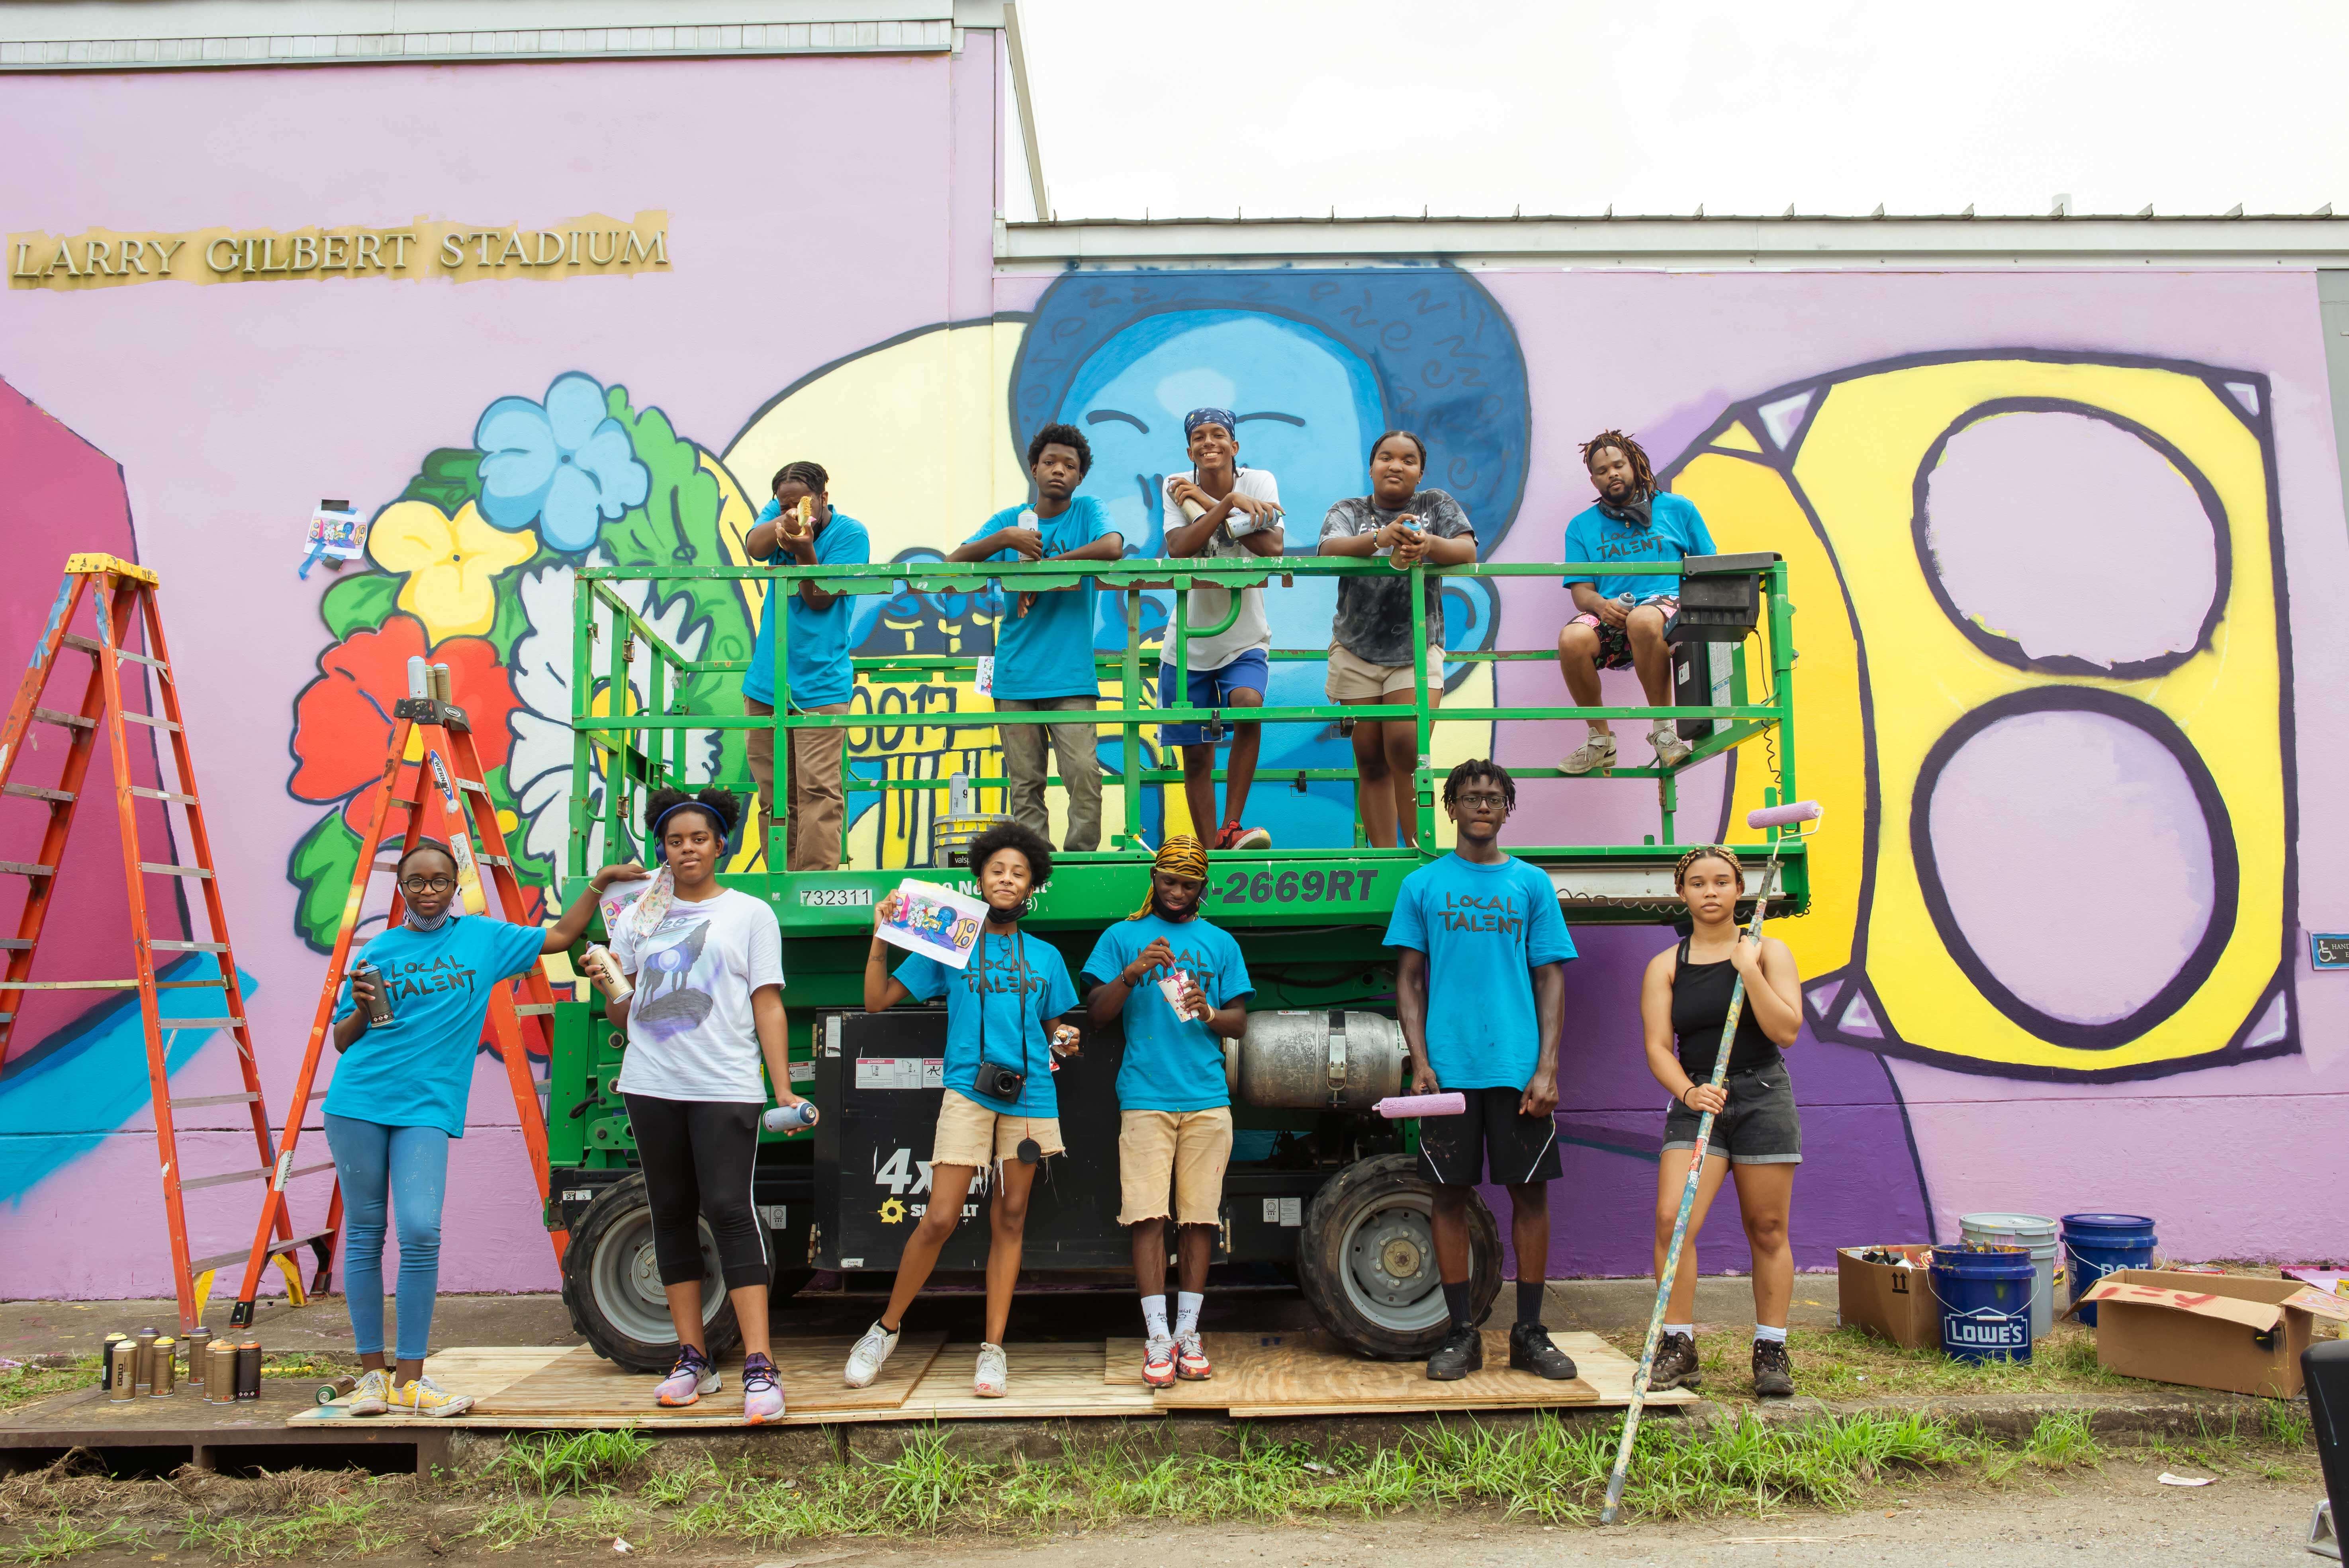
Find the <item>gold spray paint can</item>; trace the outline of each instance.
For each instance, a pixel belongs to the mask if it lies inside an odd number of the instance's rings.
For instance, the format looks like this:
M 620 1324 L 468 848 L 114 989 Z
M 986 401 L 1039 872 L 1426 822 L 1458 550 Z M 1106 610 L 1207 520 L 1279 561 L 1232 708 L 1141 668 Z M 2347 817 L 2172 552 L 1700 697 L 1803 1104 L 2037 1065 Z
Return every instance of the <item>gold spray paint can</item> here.
M 208 1354 L 212 1337 L 208 1329 L 200 1325 L 186 1335 L 188 1366 L 186 1382 L 191 1392 L 202 1396 L 207 1394 Z
M 166 1336 L 159 1338 L 151 1348 L 152 1362 L 150 1370 L 151 1392 L 154 1397 L 171 1397 L 176 1392 L 176 1362 L 178 1346 L 174 1337 Z
M 137 1342 L 127 1336 L 119 1336 L 109 1345 L 107 1352 L 107 1386 L 109 1402 L 129 1402 L 135 1397 L 134 1383 Z
M 219 1405 L 233 1404 L 235 1398 L 237 1349 L 233 1341 L 226 1339 L 215 1339 L 207 1346 L 206 1397 L 208 1402 Z

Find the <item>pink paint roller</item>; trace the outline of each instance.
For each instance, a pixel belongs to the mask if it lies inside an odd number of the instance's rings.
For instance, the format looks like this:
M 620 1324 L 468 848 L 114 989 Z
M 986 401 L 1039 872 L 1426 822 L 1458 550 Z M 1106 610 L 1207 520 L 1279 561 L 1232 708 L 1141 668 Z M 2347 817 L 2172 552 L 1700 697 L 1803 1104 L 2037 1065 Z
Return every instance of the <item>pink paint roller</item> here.
M 1464 1094 L 1454 1091 L 1428 1095 L 1411 1095 L 1381 1099 L 1374 1108 L 1381 1117 L 1392 1119 L 1465 1114 L 1466 1107 Z
M 1780 806 L 1758 809 L 1748 813 L 1746 820 L 1749 827 L 1757 830 L 1817 820 L 1824 813 L 1816 801 L 1797 801 Z

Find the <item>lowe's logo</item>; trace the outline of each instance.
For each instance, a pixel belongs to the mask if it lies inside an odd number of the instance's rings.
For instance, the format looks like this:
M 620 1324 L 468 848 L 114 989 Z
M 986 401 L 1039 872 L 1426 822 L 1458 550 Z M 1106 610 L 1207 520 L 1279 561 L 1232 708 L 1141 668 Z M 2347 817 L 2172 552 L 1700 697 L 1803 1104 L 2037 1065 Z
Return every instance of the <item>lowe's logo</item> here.
M 1999 1315 L 1978 1319 L 1954 1316 L 1944 1319 L 1943 1331 L 1944 1339 L 1955 1344 L 1991 1348 L 2019 1348 L 2028 1345 L 2028 1320 L 2023 1315 Z

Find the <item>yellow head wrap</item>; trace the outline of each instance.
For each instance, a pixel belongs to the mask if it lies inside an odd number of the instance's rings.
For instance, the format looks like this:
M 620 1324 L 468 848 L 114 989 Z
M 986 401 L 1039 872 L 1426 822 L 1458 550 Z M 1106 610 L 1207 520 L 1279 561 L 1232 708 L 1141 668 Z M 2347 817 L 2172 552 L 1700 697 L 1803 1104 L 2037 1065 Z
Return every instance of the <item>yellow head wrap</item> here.
M 1157 852 L 1152 869 L 1192 880 L 1206 881 L 1209 874 L 1208 852 L 1200 841 L 1191 835 L 1176 835 L 1169 838 Z M 1154 894 L 1146 893 L 1143 904 L 1128 918 L 1137 920 L 1151 914 L 1154 902 Z

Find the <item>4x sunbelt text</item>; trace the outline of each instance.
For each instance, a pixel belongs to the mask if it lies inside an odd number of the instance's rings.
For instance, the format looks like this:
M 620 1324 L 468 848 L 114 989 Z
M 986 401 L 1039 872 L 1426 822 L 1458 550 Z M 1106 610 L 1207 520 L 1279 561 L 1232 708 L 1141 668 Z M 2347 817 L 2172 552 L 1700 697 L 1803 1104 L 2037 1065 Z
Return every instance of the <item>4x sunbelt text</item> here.
M 641 211 L 627 221 L 591 213 L 538 227 L 426 220 L 384 228 L 337 226 L 289 231 L 219 228 L 166 233 L 92 230 L 70 236 L 20 232 L 8 237 L 10 287 L 84 290 L 145 282 L 216 283 L 328 278 L 441 278 L 462 282 L 502 277 L 554 278 L 627 273 L 669 267 L 666 211 Z

